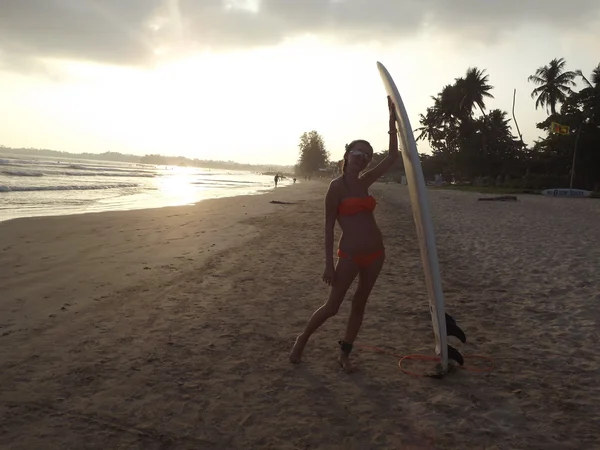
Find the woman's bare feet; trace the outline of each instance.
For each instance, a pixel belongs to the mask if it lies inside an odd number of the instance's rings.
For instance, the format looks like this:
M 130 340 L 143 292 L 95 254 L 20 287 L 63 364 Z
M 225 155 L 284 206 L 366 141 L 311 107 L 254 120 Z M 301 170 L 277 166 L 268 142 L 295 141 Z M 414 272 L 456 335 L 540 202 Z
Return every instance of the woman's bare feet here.
M 343 352 L 340 352 L 340 354 L 338 358 L 338 362 L 342 368 L 346 373 L 352 373 L 356 371 L 357 370 L 355 366 L 352 363 L 348 355 Z
M 301 360 L 302 354 L 307 341 L 301 336 L 297 336 L 295 343 L 289 356 L 290 363 L 299 363 Z

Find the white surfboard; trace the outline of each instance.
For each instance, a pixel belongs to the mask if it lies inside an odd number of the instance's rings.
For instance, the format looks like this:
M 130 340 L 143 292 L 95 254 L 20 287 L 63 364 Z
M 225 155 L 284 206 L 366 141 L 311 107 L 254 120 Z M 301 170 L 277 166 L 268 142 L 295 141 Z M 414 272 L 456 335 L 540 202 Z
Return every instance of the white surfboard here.
M 436 243 L 429 205 L 427 190 L 413 132 L 399 92 L 391 76 L 382 63 L 378 62 L 377 66 L 386 91 L 395 105 L 398 125 L 398 132 L 401 146 L 401 150 L 411 202 L 412 210 L 417 233 L 429 300 L 429 305 L 435 338 L 435 352 L 440 358 L 441 369 L 443 373 L 447 372 L 448 366 L 448 352 L 447 333 L 444 300 Z
M 560 197 L 573 198 L 583 198 L 591 196 L 592 192 L 584 190 L 563 188 L 559 188 L 555 189 L 547 189 L 542 191 L 542 194 L 548 196 Z

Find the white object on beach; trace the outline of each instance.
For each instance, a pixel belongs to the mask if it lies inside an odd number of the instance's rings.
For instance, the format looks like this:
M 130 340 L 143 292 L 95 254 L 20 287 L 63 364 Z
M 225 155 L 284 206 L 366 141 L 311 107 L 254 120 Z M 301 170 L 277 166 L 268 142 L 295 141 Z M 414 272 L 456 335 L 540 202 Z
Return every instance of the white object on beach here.
M 558 189 L 547 189 L 542 191 L 542 194 L 547 196 L 562 197 L 578 198 L 589 197 L 592 193 L 591 191 L 581 190 L 577 189 L 562 188 Z
M 386 91 L 394 103 L 399 127 L 398 132 L 401 144 L 401 152 L 407 179 L 412 210 L 417 233 L 429 300 L 429 306 L 435 338 L 435 350 L 440 359 L 441 371 L 446 374 L 448 367 L 448 353 L 447 332 L 443 292 L 436 243 L 430 211 L 427 190 L 413 132 L 399 92 L 392 78 L 386 68 L 378 61 L 377 66 Z

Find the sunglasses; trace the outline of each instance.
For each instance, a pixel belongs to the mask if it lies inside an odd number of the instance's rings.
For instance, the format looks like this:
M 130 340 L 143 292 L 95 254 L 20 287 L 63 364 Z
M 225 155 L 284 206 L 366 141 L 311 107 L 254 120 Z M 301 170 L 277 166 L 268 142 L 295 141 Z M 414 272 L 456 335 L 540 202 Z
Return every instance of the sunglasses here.
M 370 160 L 372 157 L 372 156 L 366 153 L 359 150 L 352 150 L 348 153 L 351 155 L 355 156 L 359 156 L 363 158 L 364 159 Z

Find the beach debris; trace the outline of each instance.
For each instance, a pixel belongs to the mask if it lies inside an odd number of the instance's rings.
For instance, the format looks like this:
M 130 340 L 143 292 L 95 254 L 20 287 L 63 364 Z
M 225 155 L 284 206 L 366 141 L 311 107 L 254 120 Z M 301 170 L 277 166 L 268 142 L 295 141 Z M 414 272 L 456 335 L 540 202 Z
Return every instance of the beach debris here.
M 269 202 L 273 204 L 278 204 L 287 205 L 296 204 L 292 202 L 286 202 L 273 200 Z
M 517 196 L 506 195 L 504 196 L 492 197 L 488 197 L 478 198 L 478 201 L 517 201 Z

